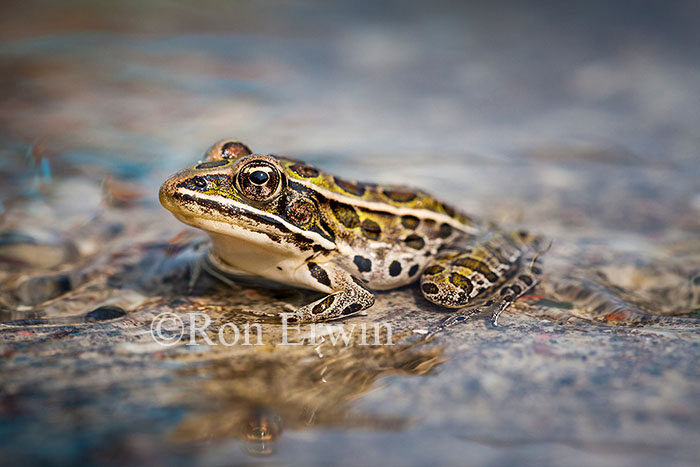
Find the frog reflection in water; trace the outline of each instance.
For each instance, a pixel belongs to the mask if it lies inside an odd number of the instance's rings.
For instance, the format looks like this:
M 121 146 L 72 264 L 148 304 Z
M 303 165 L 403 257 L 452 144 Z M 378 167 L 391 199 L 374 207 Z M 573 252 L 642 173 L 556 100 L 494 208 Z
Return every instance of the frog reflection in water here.
M 284 433 L 316 428 L 397 430 L 410 425 L 414 420 L 404 415 L 384 414 L 358 408 L 353 402 L 376 387 L 378 382 L 387 377 L 418 377 L 427 375 L 445 361 L 444 350 L 430 339 L 406 332 L 396 337 L 395 345 L 364 345 L 358 334 L 346 345 L 334 345 L 327 339 L 316 350 L 306 346 L 276 346 L 274 352 L 263 346 L 260 352 L 241 351 L 241 347 L 231 347 L 236 358 L 219 358 L 184 370 L 177 384 L 187 402 L 191 404 L 195 393 L 197 402 L 172 434 L 173 442 L 194 442 L 239 439 L 245 452 L 257 456 L 274 454 Z M 267 344 L 278 342 L 279 335 L 265 335 L 270 339 Z M 386 342 L 383 333 L 378 341 Z M 370 330 L 369 341 L 375 341 Z
M 476 221 L 424 192 L 404 187 L 357 183 L 328 174 L 299 160 L 279 156 L 255 154 L 244 144 L 235 140 L 224 140 L 213 145 L 201 162 L 170 177 L 160 188 L 160 202 L 184 223 L 207 231 L 212 241 L 209 259 L 215 268 L 227 274 L 259 276 L 286 284 L 324 292 L 326 296 L 296 310 L 303 321 L 321 321 L 355 314 L 372 306 L 374 302 L 373 290 L 388 290 L 418 281 L 425 299 L 446 308 L 468 310 L 492 306 L 495 317 L 511 303 L 538 283 L 541 272 L 539 257 L 544 241 L 542 237 L 522 231 L 502 231 L 489 224 Z

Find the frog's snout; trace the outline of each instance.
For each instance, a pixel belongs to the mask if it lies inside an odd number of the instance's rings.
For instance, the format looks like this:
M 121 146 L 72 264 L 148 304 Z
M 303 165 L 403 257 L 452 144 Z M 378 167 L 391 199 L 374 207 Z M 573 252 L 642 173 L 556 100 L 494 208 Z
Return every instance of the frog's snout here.
M 173 195 L 176 189 L 174 177 L 170 177 L 162 184 L 159 190 L 159 201 L 162 206 L 172 212 L 175 206 L 174 204 Z

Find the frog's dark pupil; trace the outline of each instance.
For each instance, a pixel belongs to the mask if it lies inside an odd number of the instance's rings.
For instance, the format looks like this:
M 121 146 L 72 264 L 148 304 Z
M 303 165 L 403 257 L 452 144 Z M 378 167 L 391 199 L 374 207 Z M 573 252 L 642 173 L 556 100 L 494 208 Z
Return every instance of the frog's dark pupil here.
M 269 176 L 266 172 L 258 170 L 259 171 L 255 171 L 250 174 L 250 179 L 252 183 L 259 185 L 261 185 L 268 181 L 269 177 Z

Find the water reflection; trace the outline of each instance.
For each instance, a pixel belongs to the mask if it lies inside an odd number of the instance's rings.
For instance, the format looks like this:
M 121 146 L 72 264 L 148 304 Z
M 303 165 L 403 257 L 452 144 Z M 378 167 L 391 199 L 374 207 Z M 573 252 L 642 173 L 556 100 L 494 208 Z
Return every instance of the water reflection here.
M 246 452 L 256 455 L 275 454 L 275 443 L 286 430 L 301 430 L 319 426 L 392 430 L 404 428 L 413 421 L 408 417 L 390 417 L 353 411 L 353 400 L 376 388 L 383 378 L 394 376 L 422 376 L 428 374 L 444 361 L 443 350 L 430 339 L 406 336 L 394 345 L 361 345 L 360 338 L 353 339 L 350 345 L 334 345 L 328 340 L 315 347 L 267 347 L 252 351 L 242 351 L 239 347 L 226 354 L 183 371 L 183 381 L 189 381 L 187 392 L 195 394 L 200 402 L 176 429 L 172 437 L 177 442 L 232 439 L 240 439 Z M 279 326 L 266 328 L 271 342 L 278 339 Z
M 262 407 L 252 407 L 248 417 L 248 423 L 243 432 L 246 450 L 249 454 L 254 455 L 263 456 L 270 455 L 275 453 L 275 441 L 281 436 L 283 428 L 282 419 L 278 412 Z

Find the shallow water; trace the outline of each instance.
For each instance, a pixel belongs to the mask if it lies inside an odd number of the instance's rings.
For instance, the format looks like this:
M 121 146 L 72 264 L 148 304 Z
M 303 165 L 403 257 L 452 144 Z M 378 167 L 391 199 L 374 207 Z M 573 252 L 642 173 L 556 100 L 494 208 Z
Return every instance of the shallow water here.
M 105 3 L 74 3 L 72 8 L 33 2 L 4 6 L 0 39 L 1 94 L 0 119 L 0 452 L 8 462 L 90 463 L 147 462 L 215 465 L 260 462 L 299 464 L 382 464 L 615 465 L 690 465 L 698 461 L 700 374 L 695 363 L 700 353 L 700 142 L 696 129 L 700 117 L 697 7 L 690 2 L 670 7 L 641 4 L 633 13 L 613 3 L 560 7 L 514 4 L 484 8 L 406 3 L 317 5 L 305 2 L 238 4 L 211 1 L 206 8 L 177 3 L 111 8 Z M 314 293 L 219 281 L 204 271 L 205 238 L 174 220 L 157 202 L 157 190 L 164 177 L 196 160 L 211 142 L 226 136 L 241 138 L 258 151 L 293 155 L 346 178 L 417 185 L 473 214 L 510 227 L 523 226 L 551 237 L 542 286 L 519 301 L 493 327 L 485 313 L 461 321 L 426 302 L 414 286 L 379 294 L 369 313 L 333 324 L 367 326 L 371 342 L 377 321 L 391 326 L 394 345 L 361 345 L 359 333 L 345 345 L 333 345 L 328 333 L 314 345 L 282 346 L 282 325 L 268 315 L 310 302 Z M 158 345 L 150 334 L 155 317 L 165 311 L 187 321 L 194 310 L 211 318 L 208 337 L 234 339 L 226 324 L 260 323 L 263 345 Z

